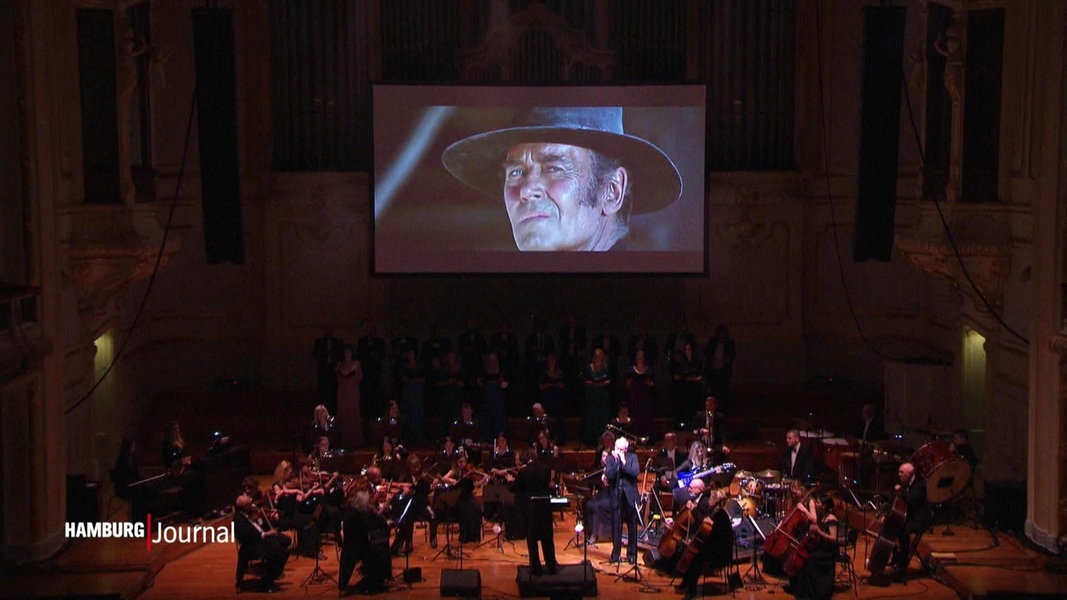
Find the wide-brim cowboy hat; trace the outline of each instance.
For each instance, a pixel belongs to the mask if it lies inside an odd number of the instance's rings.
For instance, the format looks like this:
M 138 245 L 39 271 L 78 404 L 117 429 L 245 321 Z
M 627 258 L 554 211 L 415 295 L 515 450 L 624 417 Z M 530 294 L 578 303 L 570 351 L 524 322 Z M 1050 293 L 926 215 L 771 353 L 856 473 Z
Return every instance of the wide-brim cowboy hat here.
M 441 159 L 445 168 L 460 181 L 497 199 L 503 199 L 504 172 L 503 162 L 509 149 L 520 143 L 551 143 L 571 145 L 590 149 L 617 160 L 630 174 L 632 214 L 658 211 L 675 202 L 681 194 L 683 182 L 676 165 L 660 148 L 646 140 L 623 131 L 622 107 L 536 107 L 518 111 L 512 126 L 469 136 L 453 143 L 445 149 Z

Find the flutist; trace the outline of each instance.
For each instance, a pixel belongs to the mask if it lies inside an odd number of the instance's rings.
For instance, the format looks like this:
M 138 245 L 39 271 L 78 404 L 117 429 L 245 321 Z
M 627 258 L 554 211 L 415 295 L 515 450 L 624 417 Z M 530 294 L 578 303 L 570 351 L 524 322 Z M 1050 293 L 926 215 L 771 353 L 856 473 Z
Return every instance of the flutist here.
M 610 562 L 620 562 L 622 527 L 624 520 L 627 525 L 628 538 L 627 547 L 627 559 L 630 564 L 637 564 L 637 506 L 638 498 L 637 479 L 640 469 L 636 455 L 629 451 L 629 442 L 624 436 L 615 441 L 614 449 L 607 458 L 604 475 L 607 480 L 609 497 L 613 516 L 613 543 Z

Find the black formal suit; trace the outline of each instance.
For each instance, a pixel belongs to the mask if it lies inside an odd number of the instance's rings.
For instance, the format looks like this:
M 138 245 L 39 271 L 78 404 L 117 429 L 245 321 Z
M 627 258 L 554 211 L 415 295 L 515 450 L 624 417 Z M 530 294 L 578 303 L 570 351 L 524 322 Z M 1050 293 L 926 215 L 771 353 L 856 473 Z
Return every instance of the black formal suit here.
M 781 467 L 783 477 L 804 481 L 810 480 L 815 473 L 815 463 L 810 449 L 803 440 L 796 447 L 797 455 L 795 460 L 792 459 L 793 448 L 787 446 L 782 456 Z
M 234 523 L 235 535 L 240 546 L 238 561 L 245 561 L 259 558 L 262 562 L 261 577 L 260 583 L 266 587 L 272 586 L 274 582 L 282 573 L 289 554 L 288 550 L 291 540 L 283 534 L 273 533 L 253 521 L 243 512 L 239 510 L 234 513 Z
M 894 551 L 893 565 L 904 570 L 910 560 L 914 538 L 928 528 L 930 519 L 927 497 L 927 490 L 925 481 L 916 474 L 908 485 L 902 485 L 899 491 L 907 506 L 907 511 L 904 523 Z
M 637 481 L 640 470 L 636 454 L 632 452 L 626 452 L 624 461 L 620 462 L 614 453 L 609 454 L 605 468 L 605 475 L 608 481 L 608 492 L 613 511 L 613 544 L 611 559 L 617 561 L 621 554 L 622 523 L 626 523 L 628 535 L 627 554 L 630 561 L 635 563 L 637 555 L 637 504 L 639 499 Z
M 370 593 L 383 590 L 386 581 L 391 575 L 391 555 L 389 551 L 389 526 L 385 518 L 371 510 L 347 507 L 343 516 L 343 541 L 338 579 L 339 589 L 343 591 L 348 588 L 348 584 L 357 564 L 362 561 L 363 578 L 355 587 L 360 590 Z
M 549 573 L 554 573 L 557 569 L 553 536 L 553 520 L 549 498 L 552 494 L 551 481 L 551 469 L 546 463 L 535 461 L 520 469 L 510 487 L 515 496 L 516 506 L 527 511 L 527 543 L 531 572 L 535 575 L 541 575 L 542 567 L 538 552 L 538 542 L 540 542 L 545 565 Z
M 729 515 L 722 509 L 721 505 L 712 505 L 705 494 L 693 510 L 694 526 L 698 532 L 705 518 L 710 518 L 713 524 L 711 532 L 704 541 L 682 579 L 682 585 L 686 592 L 686 597 L 696 597 L 700 579 L 709 568 L 719 568 L 729 565 L 732 559 L 733 541 L 733 530 Z
M 884 440 L 887 436 L 883 419 L 880 415 L 876 415 L 869 421 L 864 421 L 857 433 L 857 439 L 863 442 L 872 442 Z

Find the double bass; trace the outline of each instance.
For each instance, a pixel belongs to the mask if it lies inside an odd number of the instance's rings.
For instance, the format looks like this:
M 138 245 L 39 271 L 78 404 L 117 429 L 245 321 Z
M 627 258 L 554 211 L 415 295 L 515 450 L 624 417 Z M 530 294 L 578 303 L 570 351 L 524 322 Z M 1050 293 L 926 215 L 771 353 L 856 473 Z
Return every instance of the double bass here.
M 877 540 L 872 548 L 867 560 L 867 570 L 873 575 L 882 575 L 884 570 L 892 556 L 893 551 L 904 527 L 908 508 L 903 495 L 897 494 L 889 511 L 884 517 L 879 531 Z

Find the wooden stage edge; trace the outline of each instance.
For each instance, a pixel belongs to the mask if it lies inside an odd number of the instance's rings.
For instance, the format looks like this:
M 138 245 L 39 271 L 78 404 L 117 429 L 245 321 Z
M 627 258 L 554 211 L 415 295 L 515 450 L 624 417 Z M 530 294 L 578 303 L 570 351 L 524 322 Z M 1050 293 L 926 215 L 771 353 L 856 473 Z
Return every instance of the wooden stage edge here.
M 9 574 L 0 583 L 0 598 L 36 598 L 191 599 L 233 597 L 236 593 L 234 585 L 235 550 L 231 544 L 187 544 L 146 554 L 143 540 L 81 540 L 48 565 Z M 1067 576 L 1061 575 L 1063 562 L 1029 548 L 1011 533 L 991 531 L 967 525 L 952 525 L 951 535 L 944 535 L 945 525 L 939 525 L 925 535 L 904 581 L 882 587 L 868 584 L 864 565 L 865 551 L 873 541 L 861 536 L 853 565 L 860 577 L 856 597 L 867 600 L 910 597 L 939 600 L 955 599 L 1067 598 Z M 394 557 L 392 567 L 398 581 L 376 598 L 440 599 L 443 572 L 458 568 L 473 569 L 480 573 L 482 598 L 520 598 L 524 590 L 523 569 L 527 562 L 525 540 L 498 543 L 488 524 L 480 547 L 464 544 L 464 563 L 440 555 L 429 546 L 423 529 L 416 530 L 416 548 L 409 561 Z M 597 597 L 630 598 L 653 592 L 680 599 L 670 577 L 640 565 L 644 581 L 617 578 L 615 565 L 608 564 L 611 544 L 602 542 L 583 550 L 567 544 L 573 537 L 574 513 L 568 512 L 555 524 L 557 556 L 561 565 L 581 565 L 586 559 L 595 573 Z M 292 556 L 279 582 L 281 590 L 270 595 L 242 591 L 241 597 L 301 598 L 311 596 L 337 598 L 337 584 L 329 579 L 303 586 L 316 561 Z M 755 581 L 751 560 L 743 558 L 736 565 L 738 574 L 744 576 L 744 587 L 735 591 L 738 598 L 776 600 L 784 597 L 784 579 L 762 572 L 763 583 Z M 326 559 L 319 564 L 325 573 L 336 578 L 339 563 L 332 547 L 326 545 Z M 707 595 L 724 595 L 722 577 L 708 577 L 704 590 Z M 399 581 L 404 568 L 419 568 L 422 579 L 408 586 Z M 853 595 L 846 579 L 839 579 L 834 596 L 845 598 Z

